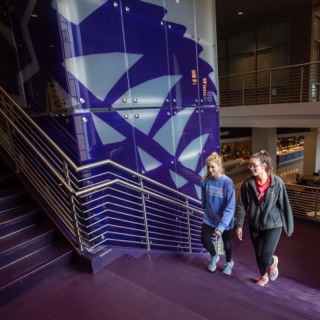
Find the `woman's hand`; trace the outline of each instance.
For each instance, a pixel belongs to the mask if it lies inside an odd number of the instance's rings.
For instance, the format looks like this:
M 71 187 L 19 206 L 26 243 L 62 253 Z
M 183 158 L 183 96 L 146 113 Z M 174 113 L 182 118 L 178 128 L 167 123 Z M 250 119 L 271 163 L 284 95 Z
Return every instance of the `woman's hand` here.
M 215 231 L 215 235 L 220 236 L 223 234 L 217 229 Z
M 242 228 L 237 228 L 236 230 L 236 234 L 238 238 L 238 239 L 242 241 Z

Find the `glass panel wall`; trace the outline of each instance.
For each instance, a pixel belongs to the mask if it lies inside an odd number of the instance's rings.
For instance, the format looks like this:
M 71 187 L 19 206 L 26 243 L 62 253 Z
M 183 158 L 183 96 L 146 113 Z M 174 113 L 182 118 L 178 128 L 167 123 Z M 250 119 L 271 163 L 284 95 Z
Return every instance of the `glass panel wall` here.
M 242 33 L 219 41 L 218 44 L 218 51 L 219 67 L 222 66 L 221 71 L 219 68 L 219 76 L 243 72 L 243 73 L 247 72 L 272 68 L 279 66 L 284 66 L 288 64 L 288 21 L 286 20 L 255 29 L 249 32 Z

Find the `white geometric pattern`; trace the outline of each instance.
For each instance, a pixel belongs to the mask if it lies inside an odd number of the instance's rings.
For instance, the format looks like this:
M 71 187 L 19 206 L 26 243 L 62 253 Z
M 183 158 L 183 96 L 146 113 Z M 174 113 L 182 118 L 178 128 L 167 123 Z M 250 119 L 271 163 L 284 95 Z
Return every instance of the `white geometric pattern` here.
M 84 0 L 58 0 L 56 6 L 56 1 L 52 1 L 52 7 L 54 8 L 63 16 L 68 20 L 76 25 L 80 24 L 83 20 L 105 3 L 109 0 L 90 0 L 92 1 Z
M 195 109 L 196 108 L 185 108 L 185 109 L 172 116 L 162 127 L 157 133 L 154 137 L 154 140 L 158 142 L 164 149 L 172 155 L 175 155 L 178 144 L 181 138 L 187 124 L 189 120 Z M 175 128 L 176 130 L 173 137 L 168 137 L 168 132 L 172 132 L 172 128 Z
M 182 164 L 186 167 L 194 171 L 195 171 L 196 168 L 199 161 L 201 151 L 202 151 L 199 147 L 199 146 L 204 145 L 210 134 L 206 134 L 196 138 L 186 147 L 182 153 L 179 158 Z M 202 138 L 204 142 L 201 144 L 202 140 Z
M 127 55 L 129 64 L 128 68 L 130 68 L 143 56 L 139 54 L 127 54 L 119 52 L 115 53 L 95 54 L 70 58 L 65 60 L 65 69 L 73 75 L 100 100 L 103 102 L 107 95 L 114 85 L 127 70 L 127 67 L 124 61 Z M 105 74 L 112 74 L 112 77 L 106 77 Z M 101 81 L 101 79 L 105 79 L 105 81 Z
M 158 161 L 140 148 L 141 147 L 138 147 L 138 151 L 142 162 L 144 167 L 147 172 L 153 170 L 162 165 L 161 162 Z
M 169 170 L 171 175 L 171 177 L 173 181 L 178 189 L 182 187 L 189 182 L 184 178 L 178 174 L 171 170 Z
M 102 120 L 93 114 L 92 113 L 92 118 L 94 122 L 95 127 L 100 138 L 102 142 L 102 144 L 108 144 L 113 143 L 120 142 L 126 139 L 127 138 Z

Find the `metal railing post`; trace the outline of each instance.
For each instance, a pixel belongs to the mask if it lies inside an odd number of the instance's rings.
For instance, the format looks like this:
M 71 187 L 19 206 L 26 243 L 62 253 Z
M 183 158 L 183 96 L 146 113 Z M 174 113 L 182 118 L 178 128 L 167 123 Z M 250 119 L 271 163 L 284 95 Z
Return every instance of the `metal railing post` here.
M 244 77 L 242 77 L 242 106 L 246 105 L 245 104 L 245 88 Z
M 318 206 L 319 191 L 317 189 L 316 193 L 316 197 L 315 208 L 315 220 L 317 218 Z
M 269 74 L 269 104 L 273 103 L 272 102 L 272 72 L 270 69 Z
M 188 199 L 186 199 L 187 211 L 187 217 L 188 233 L 188 239 L 189 253 L 192 253 L 192 248 L 191 233 L 190 216 L 189 207 L 189 203 Z
M 303 99 L 302 94 L 303 96 L 303 78 L 304 68 L 302 65 L 300 73 L 300 103 L 301 103 Z
M 78 247 L 81 250 L 83 250 L 83 248 L 80 237 L 79 226 L 75 210 L 74 200 L 74 196 L 72 195 L 70 191 L 68 191 L 68 201 L 69 199 L 70 212 L 72 216 L 72 220 L 73 222 L 76 239 Z M 71 181 L 69 176 L 68 165 L 66 161 L 64 161 L 63 164 L 63 170 L 66 182 L 67 185 L 71 187 Z
M 19 170 L 17 161 L 16 157 L 15 146 L 13 142 L 12 131 L 10 128 L 10 126 L 8 120 L 6 120 L 6 124 L 8 136 L 8 140 L 10 141 L 10 148 L 13 160 L 15 165 L 16 171 L 18 174 L 19 172 Z M 1 105 L 0 103 L 1 111 L 6 114 L 5 107 L 7 104 L 6 100 L 5 99 L 5 94 L 4 96 L 1 92 Z
M 141 195 L 142 206 L 144 222 L 145 230 L 145 234 L 146 240 L 147 250 L 150 250 L 150 241 L 149 236 L 148 223 L 146 207 L 145 198 L 145 194 L 142 190 Z M 140 186 L 143 191 L 144 186 L 141 178 L 139 178 L 140 182 Z

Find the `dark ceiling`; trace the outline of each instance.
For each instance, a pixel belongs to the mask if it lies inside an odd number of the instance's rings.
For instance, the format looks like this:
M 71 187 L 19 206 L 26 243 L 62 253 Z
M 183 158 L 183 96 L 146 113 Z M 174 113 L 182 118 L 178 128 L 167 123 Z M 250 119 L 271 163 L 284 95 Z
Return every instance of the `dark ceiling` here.
M 282 12 L 289 9 L 297 6 L 310 4 L 316 7 L 320 6 L 320 0 L 216 0 L 216 12 L 217 22 L 218 38 L 220 33 L 221 33 L 225 30 L 235 30 L 237 25 L 245 24 L 249 21 L 256 21 L 266 16 L 274 15 L 278 12 Z M 243 15 L 238 15 L 239 10 L 243 12 Z

